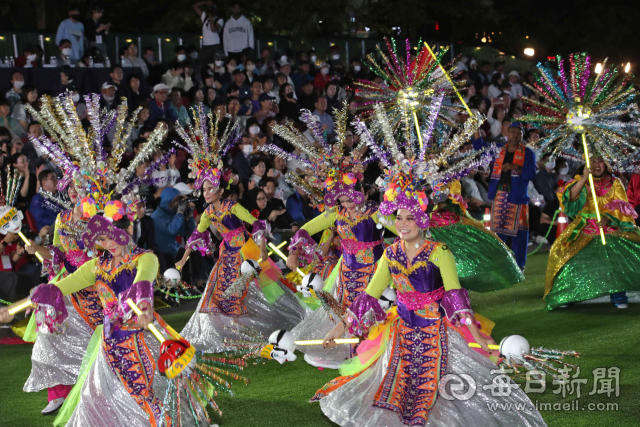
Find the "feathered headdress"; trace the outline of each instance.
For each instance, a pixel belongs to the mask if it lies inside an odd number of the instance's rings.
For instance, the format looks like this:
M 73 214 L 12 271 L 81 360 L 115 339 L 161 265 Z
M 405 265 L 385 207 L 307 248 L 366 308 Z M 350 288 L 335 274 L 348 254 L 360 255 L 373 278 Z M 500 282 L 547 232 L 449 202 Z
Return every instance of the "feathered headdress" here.
M 48 154 L 53 162 L 65 173 L 58 185 L 58 190 L 62 191 L 74 180 L 85 219 L 89 218 L 97 213 L 102 212 L 107 204 L 115 195 L 126 203 L 130 199 L 134 198 L 141 180 L 136 175 L 136 168 L 149 159 L 165 137 L 167 130 L 165 125 L 158 124 L 141 150 L 130 163 L 127 168 L 120 169 L 119 165 L 133 126 L 140 108 L 133 112 L 131 119 L 127 122 L 127 109 L 126 100 L 115 110 L 101 111 L 99 106 L 100 94 L 84 95 L 90 127 L 86 132 L 80 121 L 73 100 L 68 92 L 57 97 L 41 96 L 42 107 L 39 112 L 29 105 L 25 106 L 34 118 L 43 125 L 48 134 L 37 138 L 30 136 L 31 142 L 42 151 Z M 106 151 L 103 144 L 105 138 L 114 125 L 115 130 L 110 152 Z
M 191 172 L 189 176 L 196 179 L 195 184 L 196 190 L 200 190 L 205 181 L 210 181 L 214 187 L 219 187 L 220 181 L 224 174 L 223 163 L 223 158 L 229 150 L 240 140 L 241 136 L 239 121 L 229 121 L 221 136 L 218 128 L 221 122 L 221 114 L 217 111 L 215 117 L 211 111 L 206 115 L 201 105 L 192 109 L 194 118 L 193 124 L 189 119 L 186 132 L 181 126 L 177 126 L 178 133 L 186 145 L 186 147 L 174 140 L 174 144 L 188 152 L 192 157 L 188 162 Z
M 342 196 L 347 196 L 357 204 L 364 203 L 364 195 L 354 188 L 358 181 L 363 180 L 363 166 L 365 162 L 361 161 L 358 154 L 348 156 L 344 156 L 344 143 L 347 127 L 347 109 L 345 105 L 341 110 L 336 111 L 334 121 L 337 140 L 332 146 L 328 143 L 321 128 L 317 117 L 307 110 L 302 110 L 301 119 L 306 125 L 315 142 L 311 141 L 297 130 L 291 122 L 286 125 L 273 125 L 273 131 L 306 155 L 306 159 L 288 152 L 273 144 L 267 144 L 259 149 L 287 160 L 297 160 L 305 166 L 305 181 L 311 189 L 324 191 L 324 200 L 327 206 L 331 207 L 335 205 L 337 199 Z M 352 151 L 357 154 L 362 148 L 361 144 Z M 295 184 L 298 179 L 290 177 L 289 181 Z M 307 190 L 308 194 L 317 195 L 313 190 Z
M 532 112 L 520 118 L 520 121 L 534 124 L 550 131 L 550 135 L 535 143 L 536 147 L 544 153 L 550 153 L 553 158 L 561 156 L 581 162 L 585 147 L 591 154 L 601 157 L 614 168 L 633 155 L 640 143 L 638 136 L 638 107 L 634 100 L 636 92 L 631 81 L 631 75 L 620 76 L 616 66 L 608 66 L 605 59 L 600 73 L 594 75 L 591 71 L 591 58 L 585 53 L 569 55 L 568 71 L 563 59 L 558 56 L 558 68 L 557 72 L 539 63 L 535 75 L 536 82 L 528 86 L 539 96 L 544 97 L 544 103 L 527 98 L 522 98 L 523 102 L 531 108 Z

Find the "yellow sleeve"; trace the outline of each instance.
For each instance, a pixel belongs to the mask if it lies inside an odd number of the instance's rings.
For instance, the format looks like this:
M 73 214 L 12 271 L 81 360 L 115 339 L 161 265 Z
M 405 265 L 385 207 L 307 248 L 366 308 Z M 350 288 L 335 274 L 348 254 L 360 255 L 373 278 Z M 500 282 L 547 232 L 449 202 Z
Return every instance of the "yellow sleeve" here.
M 257 219 L 246 210 L 243 206 L 238 203 L 235 203 L 231 209 L 231 212 L 237 217 L 243 221 L 248 223 L 252 225 Z
M 375 272 L 365 291 L 369 295 L 377 299 L 379 299 L 383 292 L 388 287 L 391 282 L 392 278 L 389 270 L 388 259 L 384 253 L 377 263 L 377 267 Z
M 392 215 L 388 216 L 384 216 L 384 218 L 391 222 L 391 225 L 385 225 L 385 227 L 396 235 L 398 235 L 395 225 L 396 216 L 395 215 Z M 378 214 L 377 216 L 378 212 L 377 210 L 371 217 L 373 221 L 377 224 L 379 223 Z
M 197 229 L 198 232 L 202 233 L 208 229 L 212 222 L 211 219 L 207 213 L 206 209 L 202 214 Z
M 156 279 L 158 272 L 159 265 L 158 258 L 152 253 L 145 253 L 138 258 L 137 263 L 137 273 L 135 277 L 134 282 L 135 283 L 139 281 L 147 281 L 151 283 Z
M 61 242 L 58 230 L 59 230 L 60 220 L 60 214 L 58 214 L 56 218 L 55 225 L 53 240 L 53 245 L 59 248 L 64 252 L 64 249 Z
M 443 279 L 445 291 L 461 288 L 457 273 L 455 261 L 453 255 L 446 245 L 440 244 L 430 255 L 429 260 L 440 269 L 440 272 Z
M 95 284 L 96 276 L 93 270 L 97 261 L 95 258 L 86 262 L 73 273 L 55 284 L 62 292 L 64 295 L 68 295 Z
M 333 226 L 335 222 L 337 216 L 334 209 L 329 212 L 321 213 L 320 215 L 308 222 L 300 228 L 308 232 L 309 235 L 312 236 L 317 233 Z

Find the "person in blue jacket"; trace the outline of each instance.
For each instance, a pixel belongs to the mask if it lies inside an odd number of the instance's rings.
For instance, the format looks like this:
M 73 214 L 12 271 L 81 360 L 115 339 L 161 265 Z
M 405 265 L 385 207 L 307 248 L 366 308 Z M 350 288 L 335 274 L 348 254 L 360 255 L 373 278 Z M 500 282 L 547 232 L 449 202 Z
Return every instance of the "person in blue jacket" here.
M 151 216 L 154 222 L 156 246 L 159 258 L 163 258 L 167 267 L 173 267 L 176 261 L 182 257 L 178 255 L 179 251 L 183 250 L 180 245 L 176 240 L 177 236 L 182 236 L 185 242 L 190 236 L 196 228 L 196 224 L 193 214 L 194 204 L 188 202 L 186 196 L 181 195 L 180 191 L 172 187 L 166 187 L 161 191 L 159 208 L 155 210 Z
M 491 228 L 506 244 L 510 243 L 519 267 L 523 270 L 526 262 L 529 234 L 528 183 L 536 177 L 535 155 L 533 151 L 522 144 L 523 129 L 519 122 L 514 122 L 509 126 L 507 143 L 503 145 L 499 154 L 491 165 L 491 175 L 488 190 L 488 198 L 492 200 L 491 217 Z M 485 144 L 481 137 L 472 141 L 475 150 L 481 149 Z

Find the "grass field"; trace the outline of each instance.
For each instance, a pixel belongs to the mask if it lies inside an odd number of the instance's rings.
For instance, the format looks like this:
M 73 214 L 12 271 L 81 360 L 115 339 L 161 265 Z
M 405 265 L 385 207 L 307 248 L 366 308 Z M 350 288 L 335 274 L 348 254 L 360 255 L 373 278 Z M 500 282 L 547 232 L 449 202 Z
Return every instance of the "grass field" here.
M 579 377 L 589 380 L 582 387 L 577 411 L 550 409 L 540 410 L 549 426 L 640 426 L 640 360 L 638 356 L 640 329 L 640 306 L 633 304 L 626 310 L 620 310 L 609 304 L 578 305 L 549 312 L 543 310 L 542 297 L 547 254 L 539 254 L 531 257 L 527 265 L 525 281 L 506 290 L 489 294 L 471 294 L 473 308 L 497 323 L 492 336 L 497 340 L 509 334 L 523 334 L 532 345 L 581 352 L 581 358 L 574 361 L 581 369 Z M 300 356 L 296 362 L 280 365 L 274 361 L 251 367 L 244 372 L 252 380 L 248 386 L 238 385 L 235 389 L 236 397 L 223 396 L 217 400 L 224 412 L 223 416 L 215 419 L 222 427 L 249 426 L 332 426 L 317 404 L 309 404 L 308 400 L 318 388 L 336 375 L 335 371 L 315 369 L 307 365 Z M 0 365 L 2 369 L 0 384 L 0 426 L 49 426 L 54 418 L 41 416 L 40 411 L 46 404 L 46 391 L 35 394 L 24 393 L 21 388 L 29 374 L 31 345 L 0 345 Z M 593 369 L 619 367 L 619 396 L 600 394 L 588 395 L 594 390 Z M 560 388 L 548 379 L 546 392 L 539 394 L 528 394 L 532 401 L 547 403 L 569 403 L 576 399 L 575 391 L 563 397 L 552 390 Z M 162 311 L 163 317 L 179 331 L 190 318 L 190 313 L 169 313 Z M 609 406 L 609 410 L 589 410 L 588 404 L 617 404 L 617 410 Z

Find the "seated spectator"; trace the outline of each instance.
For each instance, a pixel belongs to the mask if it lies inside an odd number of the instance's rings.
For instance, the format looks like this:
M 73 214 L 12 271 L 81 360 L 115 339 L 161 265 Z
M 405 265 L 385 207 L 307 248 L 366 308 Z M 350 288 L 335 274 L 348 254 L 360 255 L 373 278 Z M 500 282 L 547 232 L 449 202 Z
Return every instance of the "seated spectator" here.
M 295 233 L 298 224 L 286 213 L 286 208 L 284 202 L 279 198 L 275 196 L 278 191 L 278 184 L 277 180 L 271 177 L 264 177 L 260 182 L 260 187 L 267 199 L 267 210 L 270 214 L 267 218 L 272 224 L 272 228 L 285 229 L 289 229 L 293 228 Z
M 262 83 L 260 79 L 254 79 L 251 85 L 251 93 L 252 111 L 254 115 L 260 110 L 260 104 L 259 97 L 263 92 L 263 88 Z
M 250 84 L 254 83 L 253 82 L 256 78 L 257 74 L 253 74 L 256 69 L 256 65 L 252 59 L 247 59 L 244 64 L 244 66 L 246 74 L 246 82 Z
M 203 90 L 204 99 L 203 103 L 210 109 L 215 109 L 216 105 L 225 105 L 226 110 L 226 105 L 222 99 L 218 100 L 217 97 L 217 92 L 215 88 L 211 87 L 204 87 Z
M 142 58 L 138 58 L 138 47 L 133 41 L 128 43 L 125 47 L 126 49 L 124 58 L 121 63 L 122 67 L 137 67 L 141 69 L 143 77 L 146 79 L 149 75 L 149 71 L 145 62 Z
M 150 217 L 153 219 L 155 231 L 155 239 L 159 256 L 163 257 L 167 267 L 172 267 L 179 258 L 179 252 L 184 251 L 176 240 L 179 235 L 186 241 L 191 235 L 197 226 L 193 214 L 194 204 L 187 201 L 186 197 L 180 194 L 180 191 L 171 187 L 167 187 L 162 190 L 160 197 L 160 204 Z
M 35 110 L 39 110 L 40 102 L 38 95 L 38 90 L 33 86 L 27 85 L 23 87 L 21 99 L 14 107 L 12 115 L 14 120 L 18 121 L 23 131 L 15 133 L 21 137 L 26 136 L 28 129 L 28 124 L 36 119 L 34 117 L 30 112 L 25 109 L 26 105 L 31 105 Z
M 322 131 L 326 132 L 325 134 L 328 141 L 333 136 L 334 130 L 334 125 L 332 117 L 326 113 L 327 106 L 327 102 L 326 97 L 320 95 L 314 103 L 315 109 L 312 114 L 319 118 Z
M 38 67 L 39 65 L 37 59 L 37 51 L 36 46 L 32 43 L 25 43 L 22 50 L 22 55 L 15 58 L 15 67 L 20 68 L 25 68 Z
M 297 72 L 293 73 L 290 78 L 291 78 L 297 94 L 300 95 L 302 88 L 305 83 L 309 82 L 313 85 L 314 78 L 310 74 L 310 65 L 307 60 L 303 60 L 298 63 L 299 68 Z
M 235 83 L 235 87 L 237 87 L 238 94 L 232 96 L 238 96 L 240 103 L 246 99 L 251 99 L 251 90 L 249 86 L 245 84 L 246 78 L 245 72 L 239 69 L 233 71 L 233 81 L 227 84 L 227 88 Z M 223 85 L 223 91 L 226 91 L 226 89 Z
M 48 207 L 45 203 L 45 197 L 38 193 L 33 196 L 29 209 L 29 211 L 34 218 L 38 230 L 42 230 L 46 225 L 52 228 L 57 216 L 57 212 Z M 57 194 L 57 185 L 58 179 L 55 173 L 49 170 L 46 170 L 39 173 L 38 178 L 41 190 L 39 191 L 46 191 L 54 195 Z
M 502 125 L 501 129 L 500 134 L 492 138 L 492 142 L 494 142 L 498 145 L 500 146 L 506 144 L 508 139 L 508 130 L 511 124 L 511 120 L 509 118 L 505 117 L 502 121 Z
M 505 108 L 501 107 L 499 108 L 495 108 L 494 103 L 494 99 L 491 100 L 491 105 L 487 113 L 487 120 L 490 124 L 491 138 L 495 138 L 499 136 L 502 132 L 502 124 L 504 120 L 506 115 Z
M 126 90 L 127 106 L 129 111 L 134 111 L 139 107 L 146 104 L 144 97 L 140 94 L 140 77 L 134 73 L 130 73 L 127 78 L 127 85 Z
M 488 89 L 488 94 L 490 98 L 491 99 L 499 97 L 502 94 L 501 85 L 503 82 L 502 76 L 497 73 L 492 75 L 491 79 L 491 83 Z
M 485 208 L 491 207 L 491 202 L 487 200 L 484 200 L 478 187 L 475 177 L 478 173 L 478 170 L 472 169 L 467 176 L 461 178 L 460 181 L 462 189 L 462 195 L 468 206 L 469 213 L 476 219 L 482 219 Z
M 274 79 L 272 76 L 268 76 L 263 79 L 263 93 L 265 93 L 273 97 L 276 101 L 277 103 L 278 91 L 275 89 L 274 84 Z
M 306 109 L 312 112 L 315 108 L 315 96 L 313 92 L 314 88 L 313 86 L 313 82 L 309 81 L 305 81 L 302 86 L 300 93 L 298 95 L 298 105 L 300 109 Z
M 58 66 L 69 65 L 71 64 L 73 59 L 72 57 L 73 53 L 71 40 L 66 39 L 61 39 L 58 44 L 59 51 L 56 57 L 56 61 Z
M 100 107 L 105 109 L 110 110 L 116 109 L 119 104 L 117 98 L 116 100 L 116 95 L 117 89 L 115 85 L 109 82 L 105 82 L 102 86 L 101 92 L 100 103 Z
M 170 99 L 171 106 L 177 113 L 180 126 L 184 127 L 189 119 L 189 115 L 186 108 L 182 103 L 182 94 L 180 88 L 175 87 L 171 90 L 169 99 Z
M 508 75 L 508 79 L 511 86 L 510 91 L 510 97 L 515 100 L 520 99 L 523 95 L 523 87 L 519 83 L 520 77 L 518 71 L 512 70 Z
M 340 110 L 342 107 L 342 103 L 338 97 L 338 89 L 339 87 L 337 81 L 331 81 L 326 84 L 325 89 L 326 96 L 327 102 L 327 113 L 332 117 L 334 117 L 336 111 Z
M 146 215 L 146 202 L 143 200 L 136 202 L 136 218 L 133 222 L 133 232 L 132 237 L 135 244 L 139 247 L 155 252 L 157 252 L 157 248 L 155 238 L 155 228 L 154 221 L 151 217 Z
M 171 62 L 167 71 L 162 77 L 162 83 L 170 87 L 177 87 L 187 92 L 194 85 L 192 78 L 193 69 L 187 65 L 181 65 L 176 62 Z
M 163 67 L 161 63 L 155 59 L 155 52 L 153 48 L 147 45 L 144 49 L 142 57 L 149 71 L 149 75 L 147 79 L 147 83 L 152 86 L 160 82 L 163 71 Z
M 286 83 L 280 87 L 279 94 L 280 102 L 278 106 L 279 112 L 283 114 L 288 118 L 293 121 L 298 121 L 300 114 L 300 108 L 297 101 L 294 97 L 295 93 L 292 85 L 288 83 Z
M 231 164 L 233 170 L 239 177 L 242 182 L 247 181 L 251 178 L 252 171 L 250 163 L 251 155 L 253 151 L 253 143 L 249 135 L 243 135 L 238 147 L 239 149 L 237 153 L 233 156 Z
M 310 200 L 302 188 L 296 188 L 293 194 L 286 200 L 286 210 L 290 217 L 295 221 L 298 226 L 302 226 L 306 222 L 318 216 L 319 212 L 317 209 L 310 206 L 311 201 Z
M 2 97 L 0 100 L 0 127 L 3 127 L 7 129 L 14 135 L 19 135 L 24 133 L 24 129 L 20 125 L 19 121 L 11 117 L 10 112 L 10 102 L 6 98 Z
M 62 66 L 60 69 L 60 80 L 53 83 L 51 89 L 51 93 L 53 96 L 57 96 L 66 92 L 68 88 L 73 81 L 73 69 L 69 66 Z
M 15 206 L 24 212 L 28 209 L 32 198 L 36 195 L 37 185 L 36 177 L 35 173 L 31 172 L 29 168 L 29 161 L 26 155 L 20 152 L 16 152 L 7 160 L 9 162 L 22 178 Z
M 286 181 L 285 177 L 287 170 L 287 164 L 286 160 L 278 156 L 273 159 L 273 168 L 269 169 L 267 173 L 267 177 L 274 178 L 278 183 L 276 191 L 274 197 L 280 198 L 284 203 L 292 193 L 293 195 L 293 190 Z
M 167 64 L 167 69 L 183 69 L 189 65 L 186 54 L 186 50 L 184 46 L 180 45 L 174 48 L 174 58 Z
M 123 85 L 124 74 L 121 66 L 117 65 L 113 65 L 110 69 L 110 73 L 109 74 L 111 79 L 109 83 L 116 87 L 116 89 L 120 92 L 120 96 L 124 96 L 125 89 Z
M 153 99 L 148 103 L 149 111 L 149 118 L 148 123 L 154 127 L 158 120 L 163 119 L 170 123 L 174 123 L 178 120 L 178 116 L 175 110 L 171 107 L 171 103 L 167 100 L 169 92 L 171 91 L 171 87 L 163 83 L 161 83 L 154 86 L 153 90 L 151 95 Z
M 205 114 L 206 114 L 211 110 L 204 102 L 204 98 L 205 96 L 203 90 L 209 88 L 205 87 L 205 89 L 194 86 L 189 91 L 187 95 L 190 103 L 189 107 L 187 110 L 188 116 L 193 120 L 193 111 L 198 107 L 202 107 Z M 214 101 L 215 99 L 215 90 L 214 92 Z
M 15 105 L 21 101 L 22 95 L 23 90 L 22 89 L 25 83 L 23 74 L 17 71 L 13 73 L 10 81 L 12 86 L 10 90 L 6 92 L 5 96 L 10 103 L 10 113 L 12 113 Z
M 19 271 L 22 266 L 28 262 L 28 256 L 25 252 L 25 248 L 24 244 L 19 237 L 18 234 L 12 233 L 3 234 L 0 244 L 0 256 L 2 260 L 0 264 L 0 271 L 2 272 Z M 3 287 L 3 297 L 9 297 L 4 294 L 8 291 Z M 0 276 L 0 280 L 4 281 L 4 276 Z
M 262 93 L 259 97 L 260 110 L 254 112 L 253 116 L 261 125 L 266 119 L 277 116 L 273 110 L 278 108 L 274 106 L 275 98 L 266 93 Z
M 322 63 L 319 68 L 319 73 L 316 74 L 314 81 L 313 86 L 317 94 L 323 94 L 324 92 L 325 86 L 330 80 L 329 74 L 330 68 L 327 63 Z
M 557 199 L 556 191 L 558 180 L 557 174 L 555 170 L 556 164 L 556 160 L 549 160 L 550 156 L 549 153 L 542 158 L 543 167 L 537 172 L 534 182 L 535 189 L 544 197 L 544 201 L 548 203 Z
M 155 186 L 161 188 L 175 185 L 180 179 L 180 174 L 175 165 L 176 159 L 176 155 L 174 154 L 169 157 L 166 163 L 160 165 L 159 168 L 152 173 L 152 177 L 154 180 Z M 157 161 L 162 158 L 164 154 L 161 149 L 156 149 L 152 160 Z

